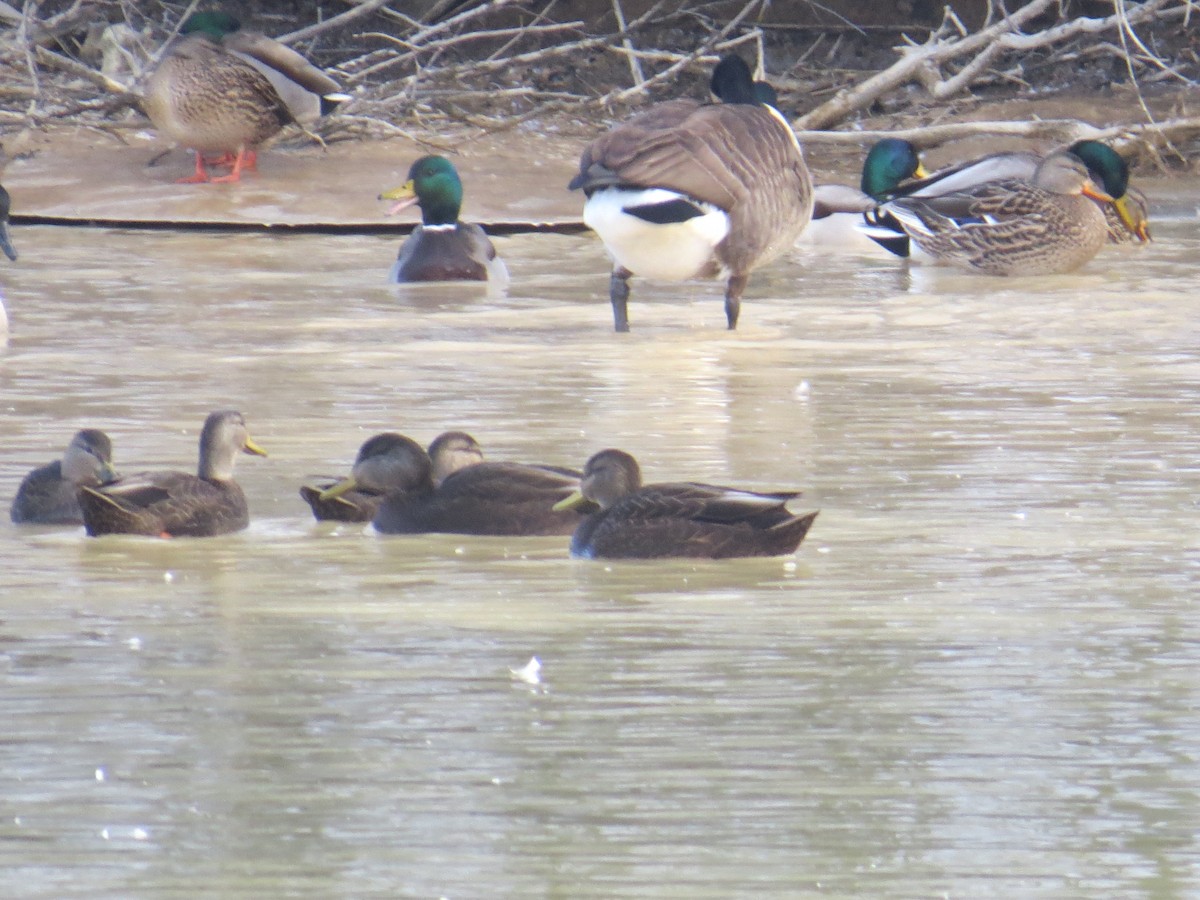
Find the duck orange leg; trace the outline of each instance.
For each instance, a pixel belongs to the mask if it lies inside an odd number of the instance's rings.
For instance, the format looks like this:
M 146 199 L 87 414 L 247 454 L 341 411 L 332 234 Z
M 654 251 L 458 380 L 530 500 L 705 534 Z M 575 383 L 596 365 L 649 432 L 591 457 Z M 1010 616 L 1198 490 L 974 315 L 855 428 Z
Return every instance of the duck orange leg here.
M 206 170 L 203 154 L 197 151 L 195 154 L 195 173 L 191 176 L 178 179 L 175 182 L 181 184 L 194 183 L 204 183 L 209 182 L 210 178 Z
M 243 148 L 239 149 L 236 157 L 233 162 L 233 168 L 229 174 L 210 178 L 212 182 L 220 183 L 239 182 L 242 171 L 257 171 L 256 162 L 257 155 L 255 150 Z

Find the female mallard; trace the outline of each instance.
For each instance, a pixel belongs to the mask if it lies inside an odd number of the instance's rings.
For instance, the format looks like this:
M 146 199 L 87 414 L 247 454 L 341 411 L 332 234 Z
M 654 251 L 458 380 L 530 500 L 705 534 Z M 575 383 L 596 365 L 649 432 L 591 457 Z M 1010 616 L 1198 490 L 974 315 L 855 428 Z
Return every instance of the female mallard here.
M 16 261 L 18 255 L 11 242 L 8 231 L 8 223 L 10 215 L 10 197 L 6 189 L 0 184 L 0 248 L 11 261 Z
M 375 435 L 361 445 L 349 478 L 319 486 L 302 486 L 299 493 L 310 506 L 316 519 L 347 522 L 369 522 L 373 520 L 385 496 L 424 487 L 429 474 L 428 454 L 414 440 L 396 433 L 388 432 Z M 353 485 L 344 487 L 336 493 L 331 490 L 352 481 Z
M 1102 210 L 1090 198 L 1109 203 L 1112 199 L 1092 185 L 1086 166 L 1072 154 L 1062 151 L 1048 156 L 1038 167 L 1032 181 L 1013 179 L 985 183 L 974 188 L 928 197 L 900 197 L 882 206 L 880 212 L 892 215 L 911 239 L 926 254 L 938 262 L 955 264 L 993 275 L 1041 275 L 1071 271 L 1091 259 L 1107 241 L 1108 230 Z
M 874 143 L 864 161 L 859 189 L 840 184 L 820 184 L 815 187 L 812 220 L 798 239 L 798 246 L 815 246 L 875 255 L 886 255 L 883 241 L 869 236 L 863 231 L 864 216 L 898 192 L 905 181 L 927 177 L 916 148 L 907 140 L 887 138 Z M 907 244 L 907 237 L 897 233 L 895 240 Z
M 788 250 L 811 219 L 812 183 L 796 136 L 776 109 L 759 101 L 748 65 L 733 55 L 724 57 L 713 71 L 712 90 L 721 102 L 701 104 L 681 99 L 658 104 L 593 141 L 582 153 L 579 170 L 568 187 L 585 191 L 584 222 L 598 233 L 615 262 L 609 287 L 616 331 L 628 331 L 629 279 L 633 274 L 670 281 L 718 277 L 727 278 L 725 305 L 728 328 L 736 328 L 742 294 L 753 269 Z
M 255 169 L 257 147 L 289 124 L 298 124 L 311 116 L 295 98 L 306 92 L 322 112 L 346 97 L 337 93 L 338 84 L 294 51 L 262 35 L 240 32 L 240 22 L 229 14 L 210 12 L 191 15 L 146 82 L 141 106 L 156 128 L 179 144 L 196 151 L 196 174 L 179 182 L 238 181 L 242 171 Z M 205 167 L 205 154 L 221 154 L 221 162 L 233 162 L 230 174 L 210 178 Z M 272 82 L 289 85 L 282 93 Z
M 11 521 L 18 524 L 83 525 L 83 517 L 76 494 L 79 487 L 104 485 L 116 480 L 117 476 L 112 464 L 112 443 L 103 430 L 85 429 L 77 432 L 70 441 L 62 458 L 30 471 L 20 484 L 10 510 Z
M 505 282 L 508 278 L 506 267 L 481 226 L 459 222 L 463 193 L 462 183 L 453 164 L 445 157 L 430 155 L 418 159 L 410 168 L 407 180 L 402 186 L 381 194 L 379 198 L 399 201 L 388 211 L 391 215 L 417 203 L 422 213 L 422 225 L 416 227 L 403 244 L 388 276 L 389 281 L 402 283 L 440 281 L 488 281 Z
M 373 453 L 389 457 L 377 463 L 411 474 L 403 489 L 389 492 L 380 505 L 374 520 L 375 528 L 384 533 L 447 533 L 481 535 L 554 535 L 571 533 L 580 520 L 578 512 L 555 512 L 552 507 L 579 487 L 579 473 L 553 467 L 503 462 L 479 462 L 447 475 L 440 485 L 435 485 L 433 463 L 428 453 L 413 441 L 375 447 Z M 359 487 L 354 472 L 348 479 L 322 492 L 321 500 L 332 499 Z M 358 465 L 376 463 L 366 459 Z
M 783 555 L 795 552 L 818 514 L 814 512 L 798 517 L 785 508 L 787 502 L 799 496 L 797 492 L 760 493 L 691 482 L 643 485 L 639 465 L 629 453 L 609 448 L 593 455 L 585 465 L 580 492 L 559 503 L 556 508 L 567 509 L 590 500 L 601 510 L 583 521 L 572 536 L 571 555 L 584 558 L 656 558 L 669 557 L 722 558 Z
M 239 451 L 264 457 L 267 453 L 251 440 L 243 416 L 235 410 L 221 410 L 210 413 L 204 424 L 199 443 L 199 467 L 197 475 L 174 471 L 155 471 L 132 476 L 102 487 L 82 487 L 78 494 L 88 535 L 95 536 L 112 533 L 135 534 L 166 537 L 218 535 L 243 530 L 249 523 L 248 509 L 242 489 L 232 478 L 235 458 Z
M 1148 224 L 1148 204 L 1143 193 L 1129 186 L 1128 164 L 1110 147 L 1096 140 L 1081 140 L 1065 149 L 1086 164 L 1091 180 L 1114 200 L 1099 204 L 1109 226 L 1109 242 L 1120 243 L 1150 240 Z M 972 190 L 989 183 L 1015 179 L 1031 182 L 1045 157 L 1029 151 L 1012 151 L 992 154 L 944 168 L 924 177 L 898 187 L 893 196 L 935 197 L 954 192 Z M 897 221 L 878 214 L 870 217 L 873 227 L 868 229 L 872 240 L 899 256 L 909 256 L 909 241 Z

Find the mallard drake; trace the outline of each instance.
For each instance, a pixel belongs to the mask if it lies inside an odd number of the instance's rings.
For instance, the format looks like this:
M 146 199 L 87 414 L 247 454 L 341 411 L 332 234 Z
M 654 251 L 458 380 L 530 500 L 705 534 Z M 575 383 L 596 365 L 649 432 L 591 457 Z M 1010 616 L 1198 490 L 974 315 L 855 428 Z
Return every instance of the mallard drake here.
M 73 436 L 62 458 L 35 469 L 28 473 L 21 483 L 10 509 L 11 520 L 18 524 L 83 525 L 83 516 L 76 496 L 78 487 L 106 485 L 118 478 L 112 464 L 112 444 L 110 438 L 102 431 L 95 429 L 82 429 Z
M 621 450 L 607 449 L 594 454 L 585 465 L 580 491 L 556 505 L 557 509 L 570 509 L 591 501 L 600 511 L 586 518 L 574 532 L 570 548 L 572 556 L 584 558 L 641 558 L 688 557 L 712 559 L 790 554 L 797 549 L 817 515 L 816 511 L 797 517 L 785 505 L 800 495 L 796 492 L 759 493 L 726 487 L 689 482 L 643 485 L 639 464 L 633 456 Z
M 545 535 L 570 534 L 581 518 L 577 512 L 554 512 L 551 507 L 579 487 L 579 473 L 553 467 L 503 462 L 481 462 L 456 470 L 435 487 L 433 463 L 428 453 L 412 440 L 377 446 L 372 452 L 389 458 L 376 463 L 411 475 L 402 489 L 390 492 L 382 501 L 374 520 L 375 529 L 384 533 L 447 533 L 481 535 Z M 355 474 L 321 493 L 324 501 L 358 488 Z
M 429 154 L 412 163 L 405 184 L 380 195 L 380 199 L 399 201 L 387 211 L 390 215 L 416 204 L 422 212 L 422 222 L 404 242 L 388 276 L 389 281 L 401 283 L 440 281 L 486 281 L 507 282 L 507 269 L 481 226 L 459 222 L 463 193 L 461 180 L 453 164 L 444 157 Z
M 1112 199 L 1093 184 L 1085 165 L 1073 155 L 1062 150 L 1041 161 L 1032 180 L 1010 179 L 986 183 L 973 188 L 929 197 L 908 196 L 895 199 L 882 206 L 880 212 L 894 216 L 912 241 L 937 262 L 955 264 L 993 275 L 1041 275 L 1071 271 L 1091 259 L 1107 241 L 1108 231 L 1103 212 L 1090 198 L 1109 203 Z
M 578 172 L 568 186 L 585 192 L 584 222 L 600 236 L 614 263 L 609 289 L 616 331 L 628 332 L 629 279 L 633 274 L 671 281 L 718 277 L 727 278 L 725 302 L 728 329 L 736 328 L 742 295 L 752 270 L 789 249 L 808 223 L 812 212 L 812 183 L 797 137 L 776 109 L 759 101 L 748 65 L 736 55 L 728 55 L 715 67 L 710 86 L 720 102 L 703 104 L 684 99 L 659 103 L 596 139 L 582 153 Z
M 98 487 L 81 486 L 78 496 L 88 534 L 94 536 L 115 533 L 172 537 L 187 536 L 198 537 L 218 535 L 243 530 L 249 523 L 248 507 L 242 489 L 233 479 L 234 461 L 239 452 L 262 456 L 267 453 L 251 440 L 242 414 L 234 410 L 218 410 L 207 417 L 200 436 L 198 475 L 175 471 L 154 471 L 128 477 L 114 483 Z
M 8 230 L 8 224 L 10 215 L 11 201 L 10 196 L 5 188 L 0 184 L 0 248 L 11 261 L 17 261 L 17 253 L 11 242 Z
M 448 476 L 461 469 L 484 462 L 484 455 L 481 447 L 474 437 L 463 431 L 449 431 L 439 435 L 429 444 L 428 451 L 433 467 L 433 478 L 435 485 L 440 485 Z
M 819 184 L 815 186 L 812 220 L 797 241 L 798 246 L 817 246 L 873 255 L 886 255 L 886 248 L 881 240 L 871 238 L 863 230 L 864 216 L 896 193 L 905 181 L 927 177 L 916 147 L 907 140 L 888 138 L 875 142 L 865 158 L 859 188 L 837 184 Z M 897 233 L 896 240 L 907 244 L 907 237 Z
M 242 171 L 255 169 L 257 147 L 289 124 L 301 124 L 310 114 L 295 97 L 307 93 L 321 111 L 346 97 L 338 92 L 338 83 L 294 51 L 262 35 L 241 32 L 239 20 L 225 13 L 212 12 L 192 14 L 146 81 L 142 101 L 143 109 L 157 129 L 179 144 L 196 151 L 196 172 L 181 183 L 238 181 Z M 232 161 L 230 174 L 211 178 L 205 167 L 205 154 L 221 154 L 221 161 Z M 281 94 L 273 82 L 288 85 Z
M 1104 189 L 1113 199 L 1113 203 L 1102 205 L 1109 227 L 1110 241 L 1115 243 L 1146 242 L 1150 241 L 1148 200 L 1141 191 L 1129 185 L 1129 164 L 1114 150 L 1104 143 L 1093 140 L 1082 140 L 1071 145 L 1069 151 L 1085 163 L 1094 181 Z
M 299 494 L 310 506 L 316 519 L 347 522 L 369 522 L 373 520 L 384 497 L 391 493 L 423 488 L 430 475 L 428 455 L 418 443 L 393 431 L 372 436 L 361 445 L 349 478 L 317 486 L 302 486 Z M 339 486 L 346 486 L 336 493 L 331 490 Z

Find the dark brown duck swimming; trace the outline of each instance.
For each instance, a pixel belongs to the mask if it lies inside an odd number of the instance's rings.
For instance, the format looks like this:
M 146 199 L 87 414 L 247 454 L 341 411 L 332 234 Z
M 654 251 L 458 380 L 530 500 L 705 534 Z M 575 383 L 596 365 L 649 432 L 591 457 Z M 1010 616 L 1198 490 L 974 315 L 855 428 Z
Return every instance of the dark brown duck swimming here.
M 306 485 L 300 488 L 300 495 L 309 504 L 317 520 L 366 523 L 373 520 L 384 498 L 388 495 L 422 488 L 429 477 L 429 463 L 426 451 L 408 437 L 392 432 L 376 434 L 361 445 L 349 478 L 317 486 Z
M 796 551 L 818 513 L 795 516 L 786 507 L 787 502 L 799 496 L 798 492 L 758 493 L 733 488 L 689 482 L 642 485 L 639 465 L 629 453 L 609 448 L 592 456 L 585 466 L 580 493 L 558 504 L 560 510 L 591 500 L 601 511 L 588 517 L 572 535 L 571 555 L 583 558 L 657 558 L 668 557 L 723 558 L 786 555 Z
M 131 476 L 101 487 L 81 487 L 79 500 L 88 534 L 94 536 L 112 533 L 136 534 L 166 537 L 219 535 L 244 529 L 249 523 L 248 507 L 242 489 L 233 479 L 234 460 L 239 452 L 266 456 L 266 452 L 250 439 L 243 416 L 235 410 L 219 410 L 208 415 L 200 436 L 198 475 L 175 471 L 154 471 Z
M 83 525 L 83 515 L 76 495 L 80 485 L 99 486 L 115 481 L 117 476 L 112 464 L 112 443 L 103 430 L 85 429 L 74 434 L 62 458 L 33 470 L 26 476 L 19 487 L 10 510 L 10 517 L 15 524 Z
M 375 452 L 392 458 L 377 463 L 409 472 L 412 478 L 404 490 L 392 492 L 381 502 L 373 523 L 379 532 L 397 534 L 440 533 L 525 536 L 571 534 L 581 519 L 580 512 L 553 510 L 553 506 L 579 488 L 579 473 L 568 469 L 506 462 L 479 462 L 448 474 L 440 484 L 435 484 L 434 465 L 430 455 L 413 441 L 407 441 L 374 448 Z M 354 475 L 322 493 L 323 501 L 357 488 L 357 480 Z
M 433 467 L 433 477 L 435 485 L 439 485 L 451 474 L 461 469 L 484 462 L 484 455 L 481 447 L 474 437 L 463 431 L 449 431 L 441 434 L 434 439 L 429 446 L 428 451 Z

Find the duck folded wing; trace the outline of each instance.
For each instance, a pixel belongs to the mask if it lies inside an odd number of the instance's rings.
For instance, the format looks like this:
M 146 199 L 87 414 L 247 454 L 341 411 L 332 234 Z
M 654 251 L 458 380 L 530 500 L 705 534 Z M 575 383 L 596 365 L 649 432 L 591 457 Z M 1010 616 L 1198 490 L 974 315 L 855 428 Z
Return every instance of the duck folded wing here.
M 706 484 L 685 482 L 652 485 L 626 496 L 619 503 L 621 516 L 640 519 L 661 518 L 685 519 L 696 522 L 730 524 L 745 523 L 761 528 L 792 519 L 793 515 L 785 507 L 786 502 L 800 496 L 799 492 L 765 494 Z
M 224 36 L 222 43 L 230 51 L 254 59 L 318 96 L 337 94 L 342 89 L 335 80 L 296 51 L 260 33 L 239 31 Z

